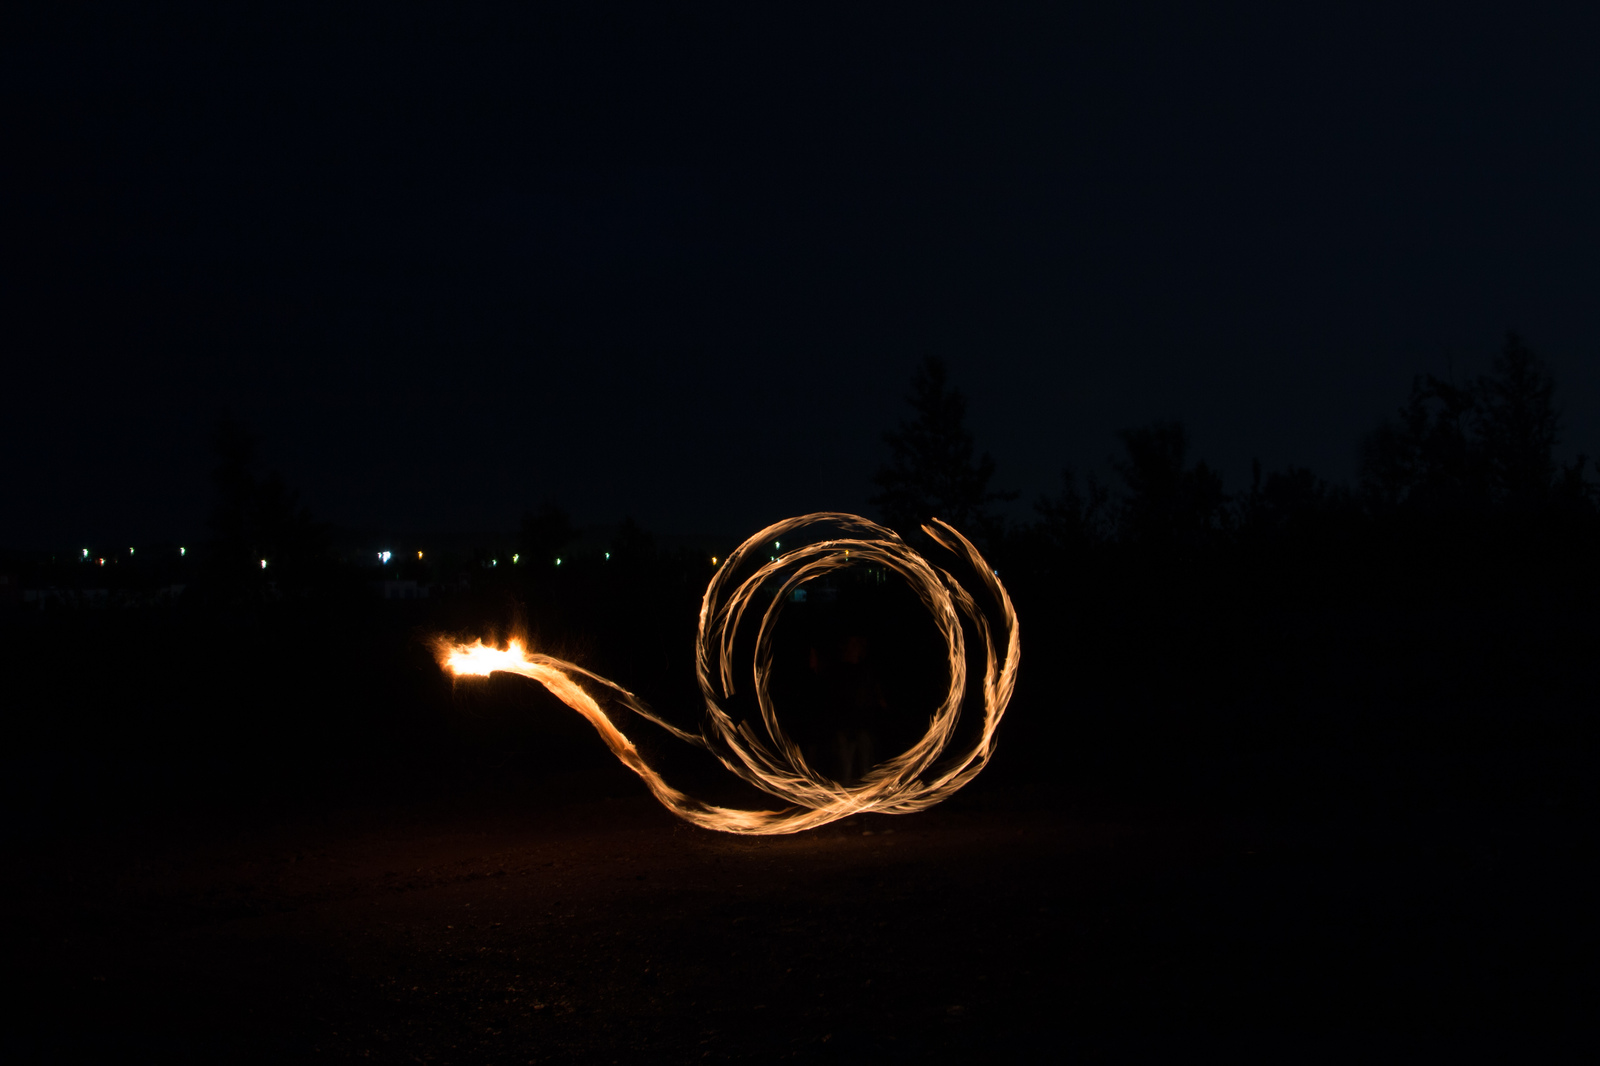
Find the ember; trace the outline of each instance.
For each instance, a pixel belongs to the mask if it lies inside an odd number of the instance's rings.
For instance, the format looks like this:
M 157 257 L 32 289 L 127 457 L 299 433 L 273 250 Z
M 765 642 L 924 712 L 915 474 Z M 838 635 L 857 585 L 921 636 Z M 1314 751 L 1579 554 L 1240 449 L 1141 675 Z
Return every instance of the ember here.
M 940 802 L 972 780 L 992 756 L 995 733 L 1013 691 L 1020 654 L 1017 619 L 1007 592 L 974 545 L 940 519 L 922 529 L 938 544 L 966 562 L 978 578 L 983 605 L 948 572 L 935 568 L 891 530 L 856 515 L 819 513 L 782 521 L 750 537 L 716 572 L 702 600 L 696 651 L 698 675 L 708 714 L 700 734 L 667 723 L 629 691 L 573 663 L 528 650 L 520 639 L 504 648 L 439 641 L 440 664 L 458 677 L 507 672 L 534 679 L 589 721 L 615 755 L 642 778 L 656 798 L 683 819 L 709 830 L 758 835 L 792 833 L 862 813 L 913 813 Z M 948 651 L 949 686 L 923 737 L 903 753 L 874 766 L 857 785 L 845 786 L 814 770 L 781 726 L 767 688 L 772 662 L 772 637 L 781 606 L 798 586 L 846 565 L 879 565 L 903 576 L 932 614 Z M 782 810 L 736 810 L 704 804 L 667 784 L 612 721 L 590 689 L 688 742 L 708 749 L 729 771 L 790 805 Z M 756 640 L 752 682 L 765 736 L 748 722 L 736 723 L 719 702 L 735 695 L 734 641 L 741 621 L 758 596 L 767 598 Z M 972 748 L 934 767 L 953 738 L 967 683 L 967 651 L 963 617 L 984 645 L 983 724 Z M 767 547 L 812 526 L 829 526 L 841 533 L 772 555 Z

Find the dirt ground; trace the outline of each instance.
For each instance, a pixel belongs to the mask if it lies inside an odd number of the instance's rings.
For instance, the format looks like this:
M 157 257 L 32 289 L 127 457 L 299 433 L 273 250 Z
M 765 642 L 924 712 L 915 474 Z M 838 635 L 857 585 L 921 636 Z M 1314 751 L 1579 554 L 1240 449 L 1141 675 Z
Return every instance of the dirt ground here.
M 25 975 L 7 1040 L 10 1061 L 345 1060 L 460 1063 L 799 1061 L 1173 1061 L 1213 1053 L 1260 1061 L 1522 1057 L 1537 1043 L 1543 1060 L 1583 1047 L 1575 1039 L 1597 1007 L 1593 938 L 1568 918 L 1586 907 L 1580 843 L 1567 829 L 1479 815 L 1342 825 L 1193 818 L 1178 810 L 1054 810 L 1028 791 L 979 793 L 913 817 L 868 816 L 789 838 L 743 839 L 691 829 L 659 808 L 642 794 L 571 802 L 487 796 L 277 813 L 246 819 L 163 819 L 97 836 L 34 843 L 9 866 L 13 973 Z

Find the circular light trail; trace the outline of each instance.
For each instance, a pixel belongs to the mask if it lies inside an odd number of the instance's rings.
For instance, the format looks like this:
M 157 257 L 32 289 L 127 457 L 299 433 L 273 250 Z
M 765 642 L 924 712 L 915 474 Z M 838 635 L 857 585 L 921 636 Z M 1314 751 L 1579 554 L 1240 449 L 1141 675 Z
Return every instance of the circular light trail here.
M 996 730 L 1014 690 L 1020 652 L 1016 614 L 1002 583 L 969 540 L 940 519 L 921 527 L 934 541 L 957 557 L 976 576 L 976 597 L 947 571 L 935 567 L 891 530 L 856 515 L 819 512 L 774 524 L 751 537 L 720 565 L 702 600 L 696 649 L 696 670 L 707 707 L 701 733 L 689 732 L 667 722 L 626 689 L 575 664 L 526 649 L 524 641 L 512 640 L 505 649 L 440 640 L 437 645 L 441 665 L 459 678 L 507 671 L 539 682 L 594 726 L 611 751 L 643 780 L 657 799 L 681 818 L 705 829 L 756 835 L 793 833 L 862 813 L 910 814 L 938 803 L 975 778 L 993 754 Z M 846 786 L 816 771 L 782 727 L 768 689 L 776 620 L 789 595 L 804 583 L 844 567 L 862 563 L 884 567 L 902 576 L 932 615 L 948 654 L 949 686 L 930 718 L 928 730 L 910 749 L 873 767 L 858 784 Z M 708 749 L 729 771 L 787 804 L 777 810 L 738 810 L 706 804 L 666 784 L 605 712 L 591 690 L 688 742 Z M 760 714 L 760 729 L 751 721 L 736 722 L 722 706 L 738 689 L 734 647 L 740 626 L 763 599 L 749 679 Z M 985 662 L 981 685 L 984 721 L 970 749 L 948 755 L 967 687 L 967 630 L 982 644 Z M 827 527 L 832 535 L 771 554 L 784 539 L 803 541 L 814 527 Z

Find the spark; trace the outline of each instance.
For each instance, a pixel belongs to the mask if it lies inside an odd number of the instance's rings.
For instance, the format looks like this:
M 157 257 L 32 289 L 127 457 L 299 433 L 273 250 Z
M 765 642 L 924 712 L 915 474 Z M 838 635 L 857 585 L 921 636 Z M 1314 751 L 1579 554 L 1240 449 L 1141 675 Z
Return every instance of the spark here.
M 938 544 L 963 560 L 978 580 L 984 606 L 947 571 L 934 567 L 892 531 L 859 516 L 822 512 L 778 522 L 745 541 L 714 575 L 701 602 L 695 666 L 706 705 L 706 717 L 698 734 L 671 725 L 624 688 L 571 662 L 529 650 L 523 639 L 512 639 L 504 649 L 439 639 L 437 649 L 441 666 L 459 678 L 506 671 L 537 681 L 590 722 L 613 753 L 641 778 L 654 796 L 682 819 L 706 829 L 749 835 L 790 834 L 863 813 L 911 814 L 937 804 L 971 781 L 992 757 L 997 729 L 1014 690 L 1020 653 L 1017 618 L 1007 592 L 974 546 L 950 525 L 937 519 L 921 528 Z M 847 566 L 853 560 L 864 560 L 902 575 L 933 616 L 948 653 L 949 688 L 930 718 L 928 732 L 908 750 L 875 766 L 854 786 L 833 781 L 808 765 L 798 745 L 782 730 L 766 683 L 771 674 L 773 633 L 781 607 L 803 583 Z M 787 804 L 778 810 L 737 810 L 707 804 L 667 784 L 602 708 L 595 694 L 712 753 L 729 771 Z M 736 723 L 721 705 L 737 691 L 733 651 L 739 626 L 767 581 L 776 583 L 760 616 L 751 680 L 765 736 L 749 723 Z M 984 723 L 972 748 L 941 760 L 953 737 L 967 684 L 967 641 L 963 619 L 981 641 L 986 658 L 981 684 Z M 815 524 L 836 527 L 842 535 L 805 544 L 757 566 L 763 545 Z

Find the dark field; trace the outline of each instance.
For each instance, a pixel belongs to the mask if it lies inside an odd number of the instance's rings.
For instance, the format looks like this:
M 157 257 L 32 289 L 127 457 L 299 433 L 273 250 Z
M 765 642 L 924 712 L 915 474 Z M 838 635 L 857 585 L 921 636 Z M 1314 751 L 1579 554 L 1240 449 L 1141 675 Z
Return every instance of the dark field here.
M 1579 666 L 1546 685 L 1560 703 L 1518 702 L 1520 663 L 1578 663 L 1572 648 L 1539 638 L 1441 700 L 1400 699 L 1414 679 L 1460 675 L 1457 635 L 1395 621 L 1341 650 L 1329 641 L 1344 622 L 1263 623 L 1247 638 L 1214 617 L 1151 628 L 1024 629 L 1024 677 L 993 767 L 950 802 L 918 816 L 870 816 L 794 837 L 739 839 L 689 828 L 660 809 L 577 718 L 516 678 L 452 691 L 420 642 L 436 619 L 364 608 L 229 621 L 103 615 L 10 627 L 5 895 L 13 916 L 9 968 L 21 978 L 5 1040 L 10 1060 L 537 1062 L 1179 1060 L 1205 1055 L 1260 1061 L 1549 1061 L 1590 1051 L 1600 989 L 1592 911 L 1589 730 Z M 1223 690 L 1233 646 L 1280 664 L 1249 691 Z M 682 652 L 639 689 L 668 692 L 689 658 L 683 632 L 661 638 Z M 1345 662 L 1320 691 L 1296 654 Z M 692 786 L 717 799 L 715 774 L 668 759 Z M 1105 669 L 1056 694 L 1063 677 L 1097 660 Z M 1099 654 L 1132 646 L 1164 671 Z
M 1404 1052 L 1452 1057 L 1558 1048 L 1593 1018 L 1595 941 L 1569 922 L 1591 895 L 1579 857 L 1579 827 L 1537 810 L 1418 815 L 1383 823 L 1272 825 L 1185 818 L 1173 811 L 1069 811 L 1029 793 L 988 792 L 912 818 L 868 817 L 801 836 L 745 841 L 682 826 L 643 796 L 555 805 L 526 797 L 341 809 L 247 825 L 175 824 L 36 849 L 8 888 L 24 990 L 9 1041 L 19 1058 L 264 1060 L 347 1059 L 443 1062 L 902 1061 L 1071 1052 L 1096 1062 L 1209 1052 L 1328 1061 Z

